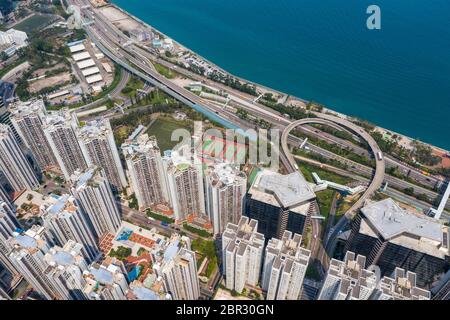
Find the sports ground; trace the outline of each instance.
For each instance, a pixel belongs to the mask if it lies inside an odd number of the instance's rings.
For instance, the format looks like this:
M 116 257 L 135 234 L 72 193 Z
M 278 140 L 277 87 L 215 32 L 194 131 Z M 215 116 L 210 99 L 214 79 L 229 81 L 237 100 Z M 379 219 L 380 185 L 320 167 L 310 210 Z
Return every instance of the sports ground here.
M 203 162 L 209 162 L 213 158 L 219 159 L 227 162 L 234 163 L 245 163 L 246 148 L 245 144 L 241 144 L 234 141 L 224 139 L 213 135 L 209 135 L 204 138 L 202 142 L 198 147 L 197 150 L 201 155 L 203 159 Z

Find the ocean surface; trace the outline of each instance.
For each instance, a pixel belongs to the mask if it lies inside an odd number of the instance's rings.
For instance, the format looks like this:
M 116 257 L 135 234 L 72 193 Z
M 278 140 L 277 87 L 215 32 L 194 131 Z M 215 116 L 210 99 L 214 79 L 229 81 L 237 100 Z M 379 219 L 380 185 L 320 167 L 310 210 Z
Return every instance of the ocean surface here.
M 222 0 L 111 0 L 117 5 L 233 74 L 304 99 L 317 101 L 336 111 L 360 117 L 386 128 L 435 145 L 450 150 L 450 1 L 445 0 Z M 366 25 L 366 9 L 371 3 L 381 7 L 381 30 L 367 30 Z

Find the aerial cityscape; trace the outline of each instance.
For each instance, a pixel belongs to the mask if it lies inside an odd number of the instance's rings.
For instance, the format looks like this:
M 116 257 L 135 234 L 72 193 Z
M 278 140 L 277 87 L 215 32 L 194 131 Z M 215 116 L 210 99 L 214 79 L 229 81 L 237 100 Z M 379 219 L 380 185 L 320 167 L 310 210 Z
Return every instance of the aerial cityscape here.
M 332 110 L 333 106 L 309 101 L 231 74 L 130 13 L 109 0 L 1 0 L 0 5 L 0 301 L 13 300 L 149 300 L 256 301 L 303 300 L 450 300 L 450 154 L 445 143 L 435 146 L 398 132 L 395 127 L 384 128 L 364 119 Z M 402 117 L 393 111 L 391 117 Z

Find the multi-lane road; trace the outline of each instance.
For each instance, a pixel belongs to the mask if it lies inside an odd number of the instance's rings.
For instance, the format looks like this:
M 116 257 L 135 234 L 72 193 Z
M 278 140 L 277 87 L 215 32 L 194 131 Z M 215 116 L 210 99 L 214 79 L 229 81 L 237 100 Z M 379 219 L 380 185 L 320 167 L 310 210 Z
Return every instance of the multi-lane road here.
M 328 253 L 332 252 L 338 235 L 352 218 L 367 198 L 371 196 L 380 187 L 384 180 L 388 182 L 399 189 L 413 187 L 417 192 L 424 193 L 432 199 L 438 195 L 437 193 L 400 179 L 384 174 L 385 167 L 398 167 L 403 174 L 407 174 L 420 184 L 433 187 L 442 182 L 439 178 L 427 175 L 391 157 L 376 157 L 381 151 L 376 143 L 370 135 L 358 126 L 347 120 L 340 118 L 320 113 L 315 114 L 316 118 L 293 121 L 273 110 L 256 102 L 252 101 L 254 97 L 217 83 L 160 59 L 148 51 L 135 44 L 86 0 L 69 0 L 68 2 L 79 6 L 85 24 L 84 28 L 91 39 L 107 56 L 130 73 L 135 75 L 191 107 L 209 111 L 213 116 L 223 119 L 228 123 L 243 129 L 254 128 L 251 124 L 237 117 L 234 113 L 216 103 L 202 98 L 161 75 L 155 69 L 152 63 L 156 62 L 173 69 L 177 68 L 177 72 L 219 88 L 234 96 L 233 103 L 253 115 L 268 122 L 275 128 L 283 129 L 281 159 L 289 171 L 297 170 L 295 160 L 289 150 L 287 144 L 298 146 L 304 140 L 289 134 L 297 125 L 307 124 L 301 129 L 328 142 L 336 144 L 364 156 L 371 156 L 366 150 L 350 142 L 306 125 L 310 123 L 326 124 L 339 129 L 349 130 L 367 142 L 375 159 L 376 165 L 375 169 L 357 163 L 309 143 L 305 144 L 310 150 L 323 156 L 328 159 L 336 159 L 341 162 L 346 163 L 357 173 L 372 178 L 365 192 L 361 197 L 346 213 L 331 230 L 330 234 L 325 236 L 324 246 L 320 246 L 318 257 L 326 269 L 328 262 Z M 131 218 L 138 223 L 149 223 L 145 216 L 131 213 Z M 320 222 L 316 221 L 312 223 L 318 242 L 321 235 L 316 232 L 320 229 Z M 87 109 L 92 107 L 88 105 L 82 108 Z M 450 208 L 450 201 L 446 207 Z M 193 234 L 194 238 L 198 236 Z
M 339 234 L 347 225 L 362 206 L 366 200 L 370 198 L 382 185 L 385 174 L 385 162 L 380 148 L 372 136 L 360 127 L 345 119 L 330 115 L 316 113 L 317 118 L 308 118 L 295 121 L 286 127 L 282 134 L 281 143 L 282 150 L 285 155 L 283 159 L 287 159 L 285 165 L 291 173 L 299 170 L 293 155 L 292 155 L 288 145 L 288 138 L 292 130 L 299 126 L 309 124 L 338 125 L 350 130 L 356 134 L 368 144 L 371 151 L 375 158 L 376 163 L 375 172 L 367 188 L 363 194 L 352 206 L 338 222 L 334 227 L 332 232 L 326 237 L 323 246 L 320 251 L 319 255 L 319 259 L 322 263 L 322 265 L 326 270 L 328 266 L 328 258 L 334 250 L 336 239 Z M 317 223 L 313 223 L 313 233 L 315 234 L 314 228 L 317 228 Z M 319 241 L 319 239 L 314 238 L 314 241 Z
M 82 11 L 85 21 L 92 21 L 96 22 L 85 27 L 94 42 L 112 59 L 133 73 L 190 106 L 200 106 L 209 111 L 219 118 L 223 118 L 230 123 L 236 123 L 236 116 L 215 103 L 204 99 L 183 88 L 156 72 L 152 64 L 155 60 L 155 56 L 148 51 L 143 49 L 136 45 L 100 13 L 91 7 L 86 0 L 75 0 L 76 4 L 83 7 Z M 252 96 L 213 82 L 182 68 L 177 68 L 178 72 L 190 77 L 196 77 L 204 82 L 208 83 L 239 97 L 240 106 L 254 115 L 270 123 L 275 127 L 283 128 L 293 122 L 269 108 L 252 101 Z M 386 157 L 386 167 L 397 167 L 404 173 L 421 184 L 431 187 L 438 185 L 442 181 L 435 177 L 429 176 L 390 157 Z M 322 155 L 329 159 L 336 159 L 341 162 L 349 164 L 354 170 L 367 176 L 372 174 L 373 169 L 337 155 L 329 151 L 309 143 L 305 144 L 314 152 Z M 438 193 L 401 179 L 386 174 L 386 181 L 398 189 L 413 188 L 416 194 L 425 194 L 431 199 L 437 198 Z M 359 154 L 364 154 L 364 150 L 350 142 L 319 131 L 310 129 L 308 133 L 319 135 L 329 141 L 350 149 Z M 156 61 L 168 67 L 177 67 L 162 59 Z M 303 140 L 290 135 L 289 140 L 293 143 Z M 450 200 L 446 207 L 450 209 Z
M 90 6 L 86 0 L 75 0 L 73 2 L 83 8 L 82 13 L 86 22 L 94 22 L 84 27 L 94 42 L 112 59 L 133 73 L 190 106 L 201 106 L 219 118 L 223 118 L 230 123 L 238 122 L 236 116 L 213 102 L 203 99 L 178 85 L 156 72 L 152 64 L 154 57 L 151 53 L 135 45 L 118 29 L 100 13 Z M 245 103 L 239 106 L 255 115 L 269 122 L 275 127 L 283 128 L 293 122 L 273 110 L 254 102 L 248 103 L 254 97 L 231 89 L 226 90 L 240 97 Z M 331 159 L 336 159 L 351 166 L 353 170 L 365 175 L 373 175 L 373 169 L 339 156 L 329 151 L 311 144 L 305 144 L 314 152 Z M 387 157 L 388 166 L 397 166 L 403 171 L 408 170 L 410 176 L 423 184 L 428 183 L 434 185 L 438 183 L 439 179 L 425 175 L 419 171 L 391 158 Z M 433 199 L 438 196 L 438 193 L 403 180 L 387 175 L 385 180 L 399 189 L 413 188 L 417 194 L 422 193 Z M 339 144 L 352 145 L 352 148 L 359 148 L 351 143 L 330 135 L 325 135 L 317 130 L 310 130 L 310 132 L 316 133 Z M 303 140 L 291 135 L 289 141 L 297 144 Z M 196 75 L 179 67 L 177 72 L 185 73 L 189 72 L 190 78 Z M 226 89 L 224 85 L 213 83 L 222 89 Z M 158 62 L 167 66 L 168 62 L 163 62 L 160 58 Z M 354 149 L 355 152 L 363 152 L 358 149 Z M 450 209 L 450 200 L 446 207 Z

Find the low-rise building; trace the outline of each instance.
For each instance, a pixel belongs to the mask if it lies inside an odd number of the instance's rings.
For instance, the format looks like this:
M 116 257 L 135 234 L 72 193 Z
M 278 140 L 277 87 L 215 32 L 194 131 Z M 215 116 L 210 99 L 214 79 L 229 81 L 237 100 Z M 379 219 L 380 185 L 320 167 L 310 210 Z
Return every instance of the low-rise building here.
M 28 45 L 28 37 L 26 33 L 12 28 L 6 31 L 0 31 L 0 47 L 7 48 L 3 51 L 9 56 L 13 55 L 17 50 L 24 47 Z

